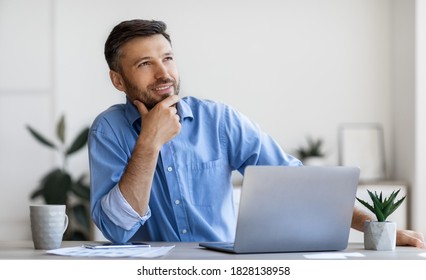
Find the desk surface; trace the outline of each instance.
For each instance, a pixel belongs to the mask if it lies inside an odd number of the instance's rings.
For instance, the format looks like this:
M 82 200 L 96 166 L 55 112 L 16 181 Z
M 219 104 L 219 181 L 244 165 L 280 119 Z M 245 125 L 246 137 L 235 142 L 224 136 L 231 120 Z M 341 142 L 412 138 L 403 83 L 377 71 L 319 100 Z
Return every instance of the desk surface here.
M 199 247 L 197 243 L 173 243 L 151 242 L 151 246 L 166 246 L 175 245 L 175 248 L 168 254 L 157 259 L 176 260 L 300 260 L 307 259 L 306 256 L 320 253 L 316 252 L 284 253 L 260 254 L 232 254 L 212 251 Z M 336 259 L 346 254 L 346 259 L 363 260 L 426 260 L 426 250 L 410 247 L 402 247 L 398 246 L 394 251 L 376 251 L 364 250 L 362 243 L 351 243 L 346 250 L 337 252 L 328 252 L 332 254 L 336 254 Z M 76 259 L 73 257 L 59 256 L 46 254 L 44 250 L 35 250 L 32 241 L 0 241 L 0 259 L 17 260 L 31 260 L 68 259 Z M 63 241 L 61 247 L 71 247 L 80 246 L 86 242 L 76 241 Z M 351 253 L 359 253 L 358 256 L 351 256 Z M 92 257 L 88 257 L 83 259 L 93 259 Z

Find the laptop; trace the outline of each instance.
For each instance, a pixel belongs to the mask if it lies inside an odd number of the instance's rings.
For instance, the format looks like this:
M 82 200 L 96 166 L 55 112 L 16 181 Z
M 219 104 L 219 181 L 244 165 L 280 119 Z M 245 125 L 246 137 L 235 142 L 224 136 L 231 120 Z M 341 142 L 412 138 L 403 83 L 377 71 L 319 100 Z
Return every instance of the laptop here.
M 245 168 L 235 238 L 234 242 L 203 242 L 198 244 L 204 248 L 232 253 L 264 253 L 297 252 L 339 251 L 347 248 L 352 217 L 360 171 L 358 167 L 338 166 L 249 166 Z

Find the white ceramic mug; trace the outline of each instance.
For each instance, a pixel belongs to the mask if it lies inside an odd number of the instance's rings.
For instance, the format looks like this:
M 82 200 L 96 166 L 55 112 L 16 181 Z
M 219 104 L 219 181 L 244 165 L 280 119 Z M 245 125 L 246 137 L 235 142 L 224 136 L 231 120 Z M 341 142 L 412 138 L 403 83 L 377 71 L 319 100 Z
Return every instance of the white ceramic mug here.
M 68 217 L 66 214 L 66 205 L 30 205 L 30 216 L 32 237 L 35 249 L 42 249 L 47 250 L 60 248 L 63 236 L 63 232 L 64 233 L 68 226 Z

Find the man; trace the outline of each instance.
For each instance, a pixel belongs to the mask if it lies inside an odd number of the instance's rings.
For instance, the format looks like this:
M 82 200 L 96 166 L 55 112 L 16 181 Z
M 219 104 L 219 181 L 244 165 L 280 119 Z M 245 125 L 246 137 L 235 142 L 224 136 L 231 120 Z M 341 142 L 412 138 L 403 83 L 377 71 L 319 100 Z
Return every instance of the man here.
M 92 125 L 89 136 L 89 152 L 91 176 L 91 209 L 94 222 L 106 237 L 114 242 L 121 243 L 137 240 L 160 241 L 233 241 L 236 222 L 232 193 L 231 172 L 237 170 L 242 173 L 247 165 L 302 165 L 299 160 L 285 153 L 273 139 L 247 118 L 232 108 L 223 104 L 191 97 L 178 98 L 180 81 L 169 36 L 166 32 L 166 25 L 159 21 L 133 20 L 120 23 L 111 32 L 105 44 L 105 56 L 110 69 L 110 78 L 116 88 L 126 94 L 126 104 L 118 104 L 111 107 L 97 117 Z M 423 246 L 422 234 L 410 231 L 398 231 L 398 245 Z M 362 230 L 363 222 L 371 217 L 355 208 L 352 225 L 355 229 Z

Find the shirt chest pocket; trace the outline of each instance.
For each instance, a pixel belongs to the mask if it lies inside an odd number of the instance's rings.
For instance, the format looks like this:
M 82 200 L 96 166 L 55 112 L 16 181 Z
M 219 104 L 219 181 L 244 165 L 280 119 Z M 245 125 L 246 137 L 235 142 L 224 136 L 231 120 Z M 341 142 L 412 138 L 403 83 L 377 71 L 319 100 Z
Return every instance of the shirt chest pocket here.
M 186 178 L 188 186 L 188 194 L 189 202 L 197 206 L 214 206 L 221 203 L 224 194 L 228 193 L 231 187 L 230 178 L 231 171 L 226 161 L 220 159 L 216 160 L 189 165 L 187 171 Z

